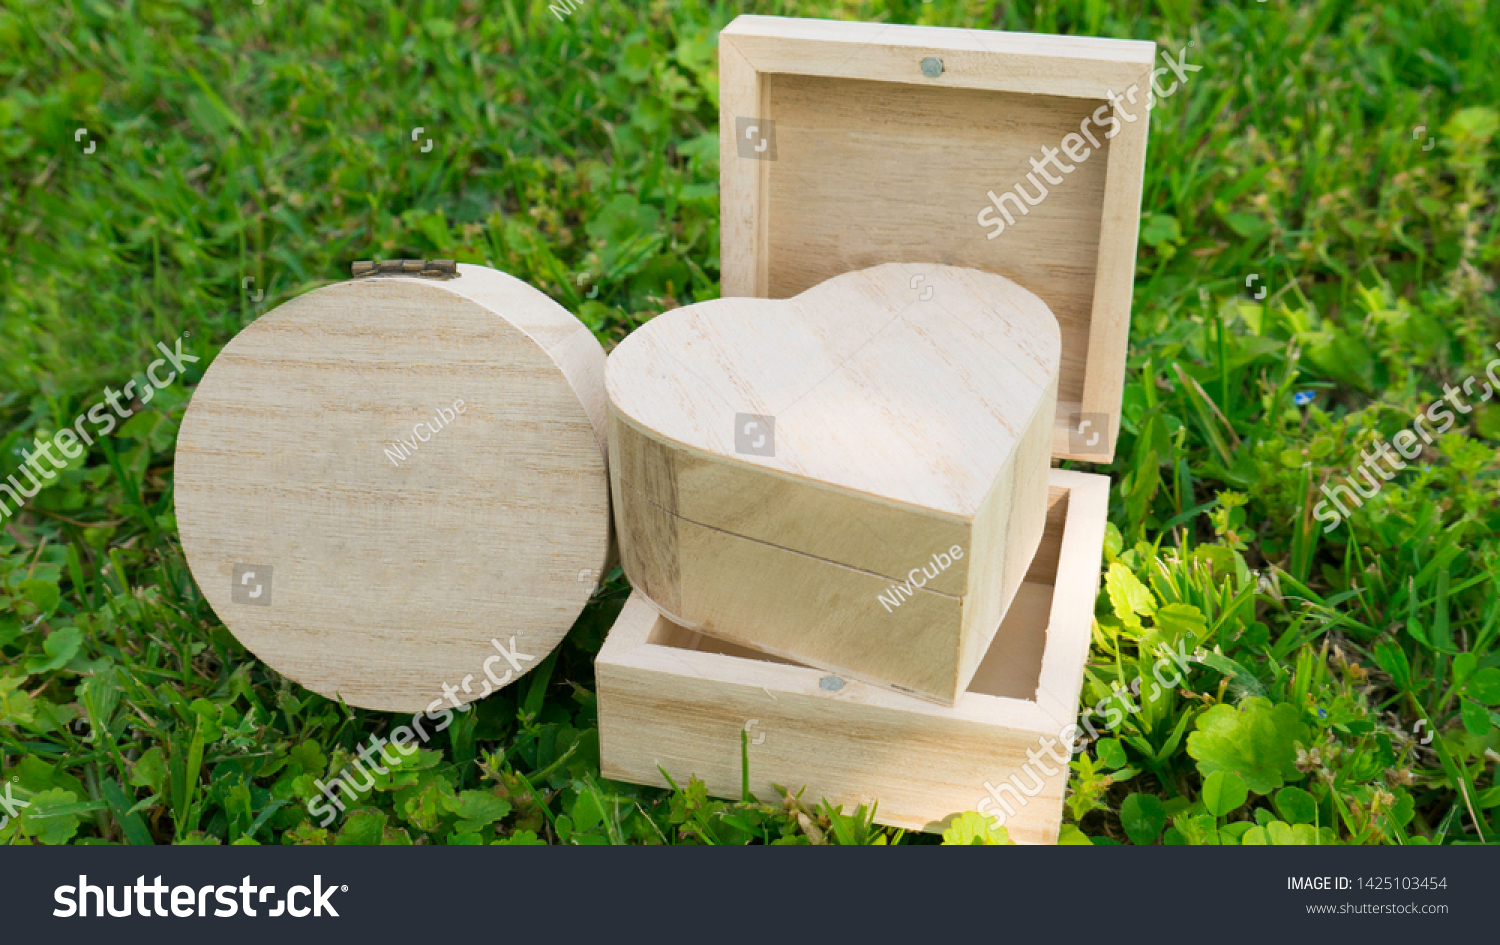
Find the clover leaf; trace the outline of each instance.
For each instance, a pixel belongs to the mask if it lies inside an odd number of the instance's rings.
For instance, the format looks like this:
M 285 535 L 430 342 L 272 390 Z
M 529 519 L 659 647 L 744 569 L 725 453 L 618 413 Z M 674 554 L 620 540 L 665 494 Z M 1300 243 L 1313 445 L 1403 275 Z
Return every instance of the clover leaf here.
M 1198 770 L 1205 778 L 1217 771 L 1233 772 L 1242 778 L 1252 792 L 1264 795 L 1302 776 L 1296 766 L 1296 741 L 1307 741 L 1308 731 L 1295 706 L 1285 703 L 1273 704 L 1267 699 L 1257 697 L 1244 700 L 1239 707 L 1223 704 L 1213 706 L 1197 718 L 1195 731 L 1188 736 L 1188 754 L 1197 761 Z
M 943 832 L 943 845 L 1015 845 L 1004 826 L 995 826 L 993 817 L 970 811 L 957 816 Z

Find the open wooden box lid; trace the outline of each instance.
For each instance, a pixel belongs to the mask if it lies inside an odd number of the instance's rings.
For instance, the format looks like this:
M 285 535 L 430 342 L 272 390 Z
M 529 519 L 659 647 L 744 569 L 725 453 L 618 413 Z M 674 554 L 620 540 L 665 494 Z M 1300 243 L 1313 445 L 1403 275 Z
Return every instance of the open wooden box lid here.
M 1155 44 L 1149 42 L 742 15 L 720 33 L 722 295 L 786 298 L 842 273 L 892 262 L 960 266 L 1000 273 L 1042 297 L 1059 320 L 1062 348 L 1053 457 L 1106 463 L 1113 458 L 1123 387 Z M 1067 137 L 1078 161 L 1062 152 L 1049 164 L 1043 148 L 1058 152 Z M 914 302 L 922 292 L 920 273 L 913 276 Z M 990 192 L 999 196 L 1010 221 L 996 207 Z

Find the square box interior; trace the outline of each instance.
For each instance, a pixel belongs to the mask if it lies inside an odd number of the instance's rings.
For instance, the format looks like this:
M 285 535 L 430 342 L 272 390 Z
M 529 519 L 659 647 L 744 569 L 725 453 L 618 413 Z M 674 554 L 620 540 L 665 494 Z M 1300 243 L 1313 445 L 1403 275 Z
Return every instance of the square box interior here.
M 1043 298 L 1059 321 L 1064 342 L 1052 449 L 1055 457 L 1102 462 L 1111 460 L 1122 393 L 1155 45 L 1147 42 L 742 15 L 720 34 L 723 295 L 788 298 L 836 275 L 889 262 L 944 264 L 1000 273 Z M 1082 160 L 1032 161 L 1071 142 Z

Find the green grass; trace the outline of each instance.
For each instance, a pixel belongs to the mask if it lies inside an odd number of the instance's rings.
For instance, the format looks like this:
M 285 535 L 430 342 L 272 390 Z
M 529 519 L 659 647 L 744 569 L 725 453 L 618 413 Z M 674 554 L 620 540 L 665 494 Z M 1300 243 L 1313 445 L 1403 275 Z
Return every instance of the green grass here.
M 1115 465 L 1107 559 L 1083 704 L 1149 673 L 1161 645 L 1200 652 L 1182 684 L 1145 701 L 1075 759 L 1064 839 L 1103 842 L 1457 843 L 1500 839 L 1500 645 L 1500 406 L 1473 409 L 1333 532 L 1313 518 L 1319 486 L 1353 473 L 1363 451 L 1410 425 L 1417 411 L 1500 356 L 1496 192 L 1500 14 L 1484 2 L 1164 4 L 916 2 L 728 6 L 592 2 L 561 22 L 540 2 L 9 2 L 0 14 L 0 149 L 5 161 L 0 213 L 0 473 L 14 472 L 29 445 L 143 371 L 154 343 L 179 337 L 204 360 L 120 430 L 88 451 L 0 531 L 0 769 L 30 806 L 0 830 L 0 842 L 926 842 L 814 803 L 721 803 L 693 784 L 665 793 L 600 778 L 591 663 L 626 588 L 611 581 L 552 660 L 478 707 L 376 785 L 361 811 L 322 831 L 302 803 L 361 743 L 404 719 L 341 707 L 281 679 L 235 643 L 192 585 L 174 529 L 171 464 L 176 426 L 207 357 L 259 314 L 373 256 L 449 257 L 499 267 L 548 291 L 610 343 L 659 311 L 718 295 L 716 31 L 743 11 L 1152 39 L 1204 68 L 1153 112 L 1123 426 Z M 950 839 L 997 839 L 971 817 Z M 409 137 L 417 125 L 435 145 L 424 155 Z

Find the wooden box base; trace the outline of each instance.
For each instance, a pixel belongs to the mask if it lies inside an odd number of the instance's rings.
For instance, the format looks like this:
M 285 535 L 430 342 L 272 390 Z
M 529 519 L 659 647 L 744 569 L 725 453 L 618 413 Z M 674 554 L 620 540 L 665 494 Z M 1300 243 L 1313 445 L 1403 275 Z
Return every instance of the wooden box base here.
M 748 733 L 750 790 L 765 801 L 776 798 L 775 784 L 850 808 L 876 803 L 876 821 L 907 829 L 940 831 L 954 814 L 972 810 L 997 816 L 1017 842 L 1054 843 L 1059 830 L 1076 716 L 1103 550 L 1109 481 L 1105 476 L 1053 469 L 1049 475 L 1048 520 L 1040 548 L 993 644 L 967 690 L 952 707 L 937 705 L 703 636 L 669 622 L 637 593 L 625 605 L 596 661 L 602 772 L 609 779 L 666 787 L 664 772 L 680 785 L 696 775 L 716 797 L 738 798 L 742 789 L 741 732 Z

